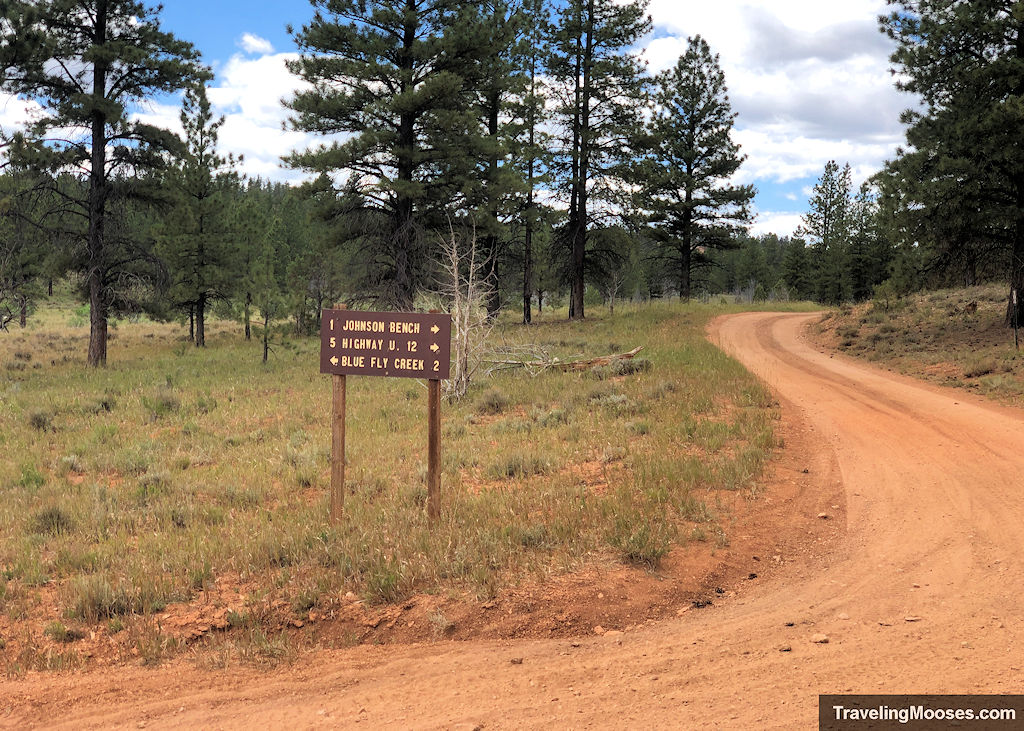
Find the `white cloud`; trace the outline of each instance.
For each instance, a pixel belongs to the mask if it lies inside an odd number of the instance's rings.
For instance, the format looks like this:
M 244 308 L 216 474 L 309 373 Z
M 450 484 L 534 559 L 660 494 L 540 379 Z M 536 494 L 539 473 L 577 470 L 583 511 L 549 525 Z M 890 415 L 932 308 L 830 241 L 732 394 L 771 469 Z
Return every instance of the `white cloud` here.
M 241 38 L 235 43 L 247 53 L 251 54 L 266 55 L 274 53 L 274 47 L 268 40 L 254 34 L 246 32 L 241 37 Z
M 802 224 L 802 218 L 800 213 L 764 211 L 758 213 L 754 222 L 749 229 L 751 234 L 757 236 L 770 233 L 774 233 L 780 236 L 790 236 Z
M 285 62 L 298 55 L 281 53 L 250 58 L 235 54 L 222 68 L 214 84 L 207 92 L 215 114 L 224 115 L 226 119 L 219 133 L 218 147 L 221 153 L 232 153 L 243 158 L 238 170 L 243 174 L 281 181 L 296 181 L 306 177 L 303 173 L 283 168 L 281 158 L 294 150 L 301 150 L 323 142 L 323 137 L 283 129 L 290 112 L 281 103 L 282 99 L 290 98 L 303 84 L 286 69 Z M 179 119 L 180 108 L 176 106 L 148 104 L 144 110 L 135 115 L 139 119 L 170 129 L 180 134 L 182 130 Z
M 7 132 L 17 129 L 22 129 L 31 121 L 41 115 L 42 109 L 36 102 L 23 100 L 15 96 L 0 95 L 0 131 Z
M 231 58 L 218 75 L 218 84 L 207 92 L 216 111 L 228 117 L 220 133 L 220 144 L 224 150 L 243 155 L 242 173 L 280 180 L 295 180 L 300 174 L 282 168 L 281 157 L 295 150 L 305 149 L 323 141 L 323 137 L 283 129 L 291 111 L 282 106 L 282 100 L 290 98 L 305 85 L 285 67 L 286 60 L 297 58 L 295 53 L 280 53 L 251 59 L 237 55 Z
M 693 0 L 652 0 L 650 9 L 657 37 L 647 43 L 643 54 L 654 73 L 672 65 L 685 50 L 688 36 L 701 34 L 720 57 L 733 109 L 738 113 L 734 135 L 748 158 L 736 178 L 738 182 L 753 182 L 760 187 L 819 175 L 828 159 L 851 163 L 857 184 L 879 168 L 904 138 L 898 114 L 913 103 L 912 98 L 895 90 L 888 60 L 893 45 L 877 28 L 877 17 L 886 10 L 886 0 L 846 0 L 840 3 L 815 0 L 774 0 L 771 4 L 750 0 L 710 4 Z

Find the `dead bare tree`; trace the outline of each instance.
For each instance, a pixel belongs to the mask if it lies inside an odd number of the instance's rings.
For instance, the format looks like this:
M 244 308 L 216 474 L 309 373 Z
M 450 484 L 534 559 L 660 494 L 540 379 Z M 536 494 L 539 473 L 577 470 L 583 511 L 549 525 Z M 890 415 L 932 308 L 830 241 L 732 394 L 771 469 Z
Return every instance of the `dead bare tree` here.
M 486 259 L 479 250 L 475 230 L 465 237 L 460 237 L 449 223 L 449 235 L 441 240 L 441 275 L 437 291 L 452 316 L 452 375 L 444 384 L 445 398 L 452 402 L 464 397 L 473 378 L 481 364 L 484 349 L 494 321 L 488 315 L 487 304 L 491 295 L 491 285 L 487 282 Z

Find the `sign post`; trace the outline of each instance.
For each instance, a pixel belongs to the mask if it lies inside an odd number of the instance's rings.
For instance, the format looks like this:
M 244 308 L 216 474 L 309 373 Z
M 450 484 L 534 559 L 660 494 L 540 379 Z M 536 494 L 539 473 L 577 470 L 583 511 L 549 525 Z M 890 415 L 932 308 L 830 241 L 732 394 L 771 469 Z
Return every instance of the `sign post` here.
M 346 374 L 333 374 L 332 379 L 333 402 L 332 407 L 332 442 L 331 465 L 331 488 L 329 516 L 331 524 L 340 525 L 344 504 L 345 465 L 346 395 Z M 342 311 L 346 309 L 346 304 L 335 304 L 335 310 Z
M 1012 316 L 1014 331 L 1015 349 L 1019 351 L 1018 320 L 1018 293 L 1015 287 L 1012 291 L 1012 302 L 1013 318 Z
M 427 514 L 432 523 L 440 517 L 440 381 L 450 376 L 451 316 L 447 314 L 348 311 L 340 304 L 333 309 L 322 311 L 321 323 L 320 373 L 333 375 L 332 457 L 330 519 L 333 524 L 340 523 L 344 500 L 345 454 L 345 415 L 346 375 L 352 375 L 419 378 L 428 379 L 428 447 Z
M 428 422 L 429 426 L 428 445 L 428 487 L 427 507 L 428 519 L 432 523 L 439 519 L 441 510 L 440 491 L 441 476 L 440 467 L 440 380 L 430 379 L 428 383 Z

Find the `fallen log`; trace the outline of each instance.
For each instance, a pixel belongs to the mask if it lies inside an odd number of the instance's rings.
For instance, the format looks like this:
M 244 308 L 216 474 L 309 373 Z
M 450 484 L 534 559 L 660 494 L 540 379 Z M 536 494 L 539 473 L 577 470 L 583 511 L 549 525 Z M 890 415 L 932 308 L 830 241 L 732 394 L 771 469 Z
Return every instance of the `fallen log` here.
M 609 365 L 615 362 L 632 359 L 644 349 L 642 345 L 626 353 L 612 354 L 586 359 L 577 359 L 562 361 L 556 358 L 548 359 L 535 358 L 527 359 L 484 360 L 493 367 L 488 369 L 488 373 L 500 370 L 516 368 L 525 368 L 535 375 L 546 370 L 555 370 L 563 372 L 582 371 Z

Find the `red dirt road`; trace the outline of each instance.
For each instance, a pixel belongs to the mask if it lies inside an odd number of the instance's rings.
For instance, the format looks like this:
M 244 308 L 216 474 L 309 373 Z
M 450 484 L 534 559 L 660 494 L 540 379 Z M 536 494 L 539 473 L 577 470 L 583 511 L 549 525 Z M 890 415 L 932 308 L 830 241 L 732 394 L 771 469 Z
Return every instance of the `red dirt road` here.
M 819 692 L 1021 693 L 1024 689 L 1024 558 L 1024 415 L 979 401 L 962 392 L 941 390 L 816 351 L 799 336 L 812 316 L 753 313 L 716 320 L 710 336 L 767 382 L 779 396 L 784 413 L 800 421 L 814 451 L 800 455 L 826 500 L 836 500 L 832 487 L 841 480 L 843 497 L 832 516 L 846 516 L 848 530 L 826 557 L 792 562 L 763 582 L 752 582 L 731 601 L 614 637 L 506 642 L 488 641 L 321 652 L 269 675 L 245 669 L 206 673 L 180 663 L 156 670 L 133 668 L 69 676 L 30 675 L 26 680 L 0 682 L 0 726 L 227 728 L 269 727 L 518 728 L 528 727 L 815 728 Z M 817 632 L 829 636 L 827 645 L 811 642 Z

